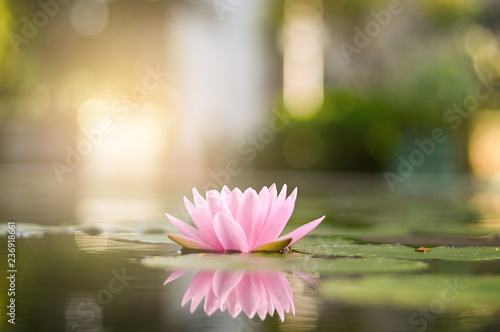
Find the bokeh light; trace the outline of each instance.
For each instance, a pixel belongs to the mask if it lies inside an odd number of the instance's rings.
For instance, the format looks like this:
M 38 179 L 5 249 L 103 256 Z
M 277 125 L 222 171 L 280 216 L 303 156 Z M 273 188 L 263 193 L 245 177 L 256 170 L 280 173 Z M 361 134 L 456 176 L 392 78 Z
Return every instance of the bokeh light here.
M 318 0 L 311 1 L 301 0 L 286 0 L 285 5 L 283 33 L 283 86 L 285 107 L 295 116 L 303 118 L 312 116 L 321 107 L 323 100 L 323 74 L 324 68 L 323 51 L 323 13 L 322 2 Z
M 140 178 L 148 177 L 153 178 L 158 176 L 163 153 L 167 149 L 168 131 L 164 129 L 168 126 L 168 119 L 164 116 L 162 107 L 156 103 L 150 102 L 142 105 L 128 118 L 122 120 L 111 118 L 109 132 L 104 132 L 95 147 L 93 152 L 87 157 L 85 170 L 91 174 L 108 177 L 133 176 Z M 97 106 L 89 119 L 90 123 L 99 124 L 104 118 L 99 115 L 106 115 L 103 103 L 93 101 Z M 86 135 L 81 135 L 81 139 L 85 139 Z M 102 107 L 101 111 L 97 111 L 98 107 Z
M 80 34 L 86 36 L 92 36 L 101 33 L 107 26 L 109 18 L 109 8 L 106 0 L 78 0 L 72 5 L 71 20 L 73 28 Z
M 420 323 L 433 330 L 459 327 L 463 330 L 498 331 L 500 324 L 500 303 L 491 287 L 499 288 L 500 196 L 500 0 L 338 0 L 38 0 L 32 1 L 0 0 L 0 216 L 20 227 L 8 240 L 15 241 L 19 267 L 16 326 L 19 330 L 170 331 L 252 331 L 408 330 Z M 165 234 L 178 232 L 164 211 L 189 223 L 193 222 L 182 200 L 195 188 L 208 199 L 209 214 L 217 202 L 207 189 L 262 187 L 273 183 L 299 189 L 296 205 L 291 197 L 283 205 L 284 216 L 296 207 L 287 227 L 295 228 L 315 215 L 327 217 L 306 239 L 277 255 L 239 255 L 231 253 L 186 254 Z M 163 286 L 168 268 L 186 268 L 198 263 L 210 268 L 285 269 L 297 310 L 282 322 L 275 316 L 263 320 L 197 311 L 189 313 L 175 284 Z M 244 226 L 223 222 L 218 214 L 214 227 L 194 232 L 201 239 L 214 230 L 220 240 L 232 230 L 250 236 L 257 217 L 254 207 L 267 204 L 265 189 L 258 197 L 245 195 L 243 212 L 233 216 Z M 244 296 L 243 312 L 261 310 L 266 299 L 257 296 L 264 288 L 251 285 L 236 297 Z M 469 285 L 454 301 L 438 299 L 447 283 Z M 425 253 L 412 250 L 422 244 L 433 249 Z M 7 316 L 2 315 L 0 330 L 8 329 Z M 0 297 L 4 309 L 9 296 L 6 291 Z M 202 202 L 196 194 L 193 203 L 203 210 Z M 207 296 L 205 306 L 218 305 Z M 283 195 L 268 202 L 283 203 Z M 284 296 L 274 291 L 270 297 Z
M 77 115 L 77 122 L 79 126 L 82 131 L 88 131 L 99 127 L 100 120 L 110 117 L 110 112 L 106 102 L 102 100 L 93 98 L 87 100 L 82 103 L 78 110 Z
M 500 110 L 486 110 L 480 112 L 474 120 L 471 132 L 469 147 L 469 151 L 471 167 L 474 173 L 480 177 L 492 179 L 493 178 L 500 179 Z

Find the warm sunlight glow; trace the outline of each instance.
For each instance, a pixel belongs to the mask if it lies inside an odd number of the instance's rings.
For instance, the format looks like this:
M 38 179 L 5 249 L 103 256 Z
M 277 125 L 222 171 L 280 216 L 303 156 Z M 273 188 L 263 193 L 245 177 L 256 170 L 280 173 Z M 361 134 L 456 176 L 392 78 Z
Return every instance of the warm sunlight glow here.
M 157 174 L 159 165 L 164 151 L 167 131 L 165 129 L 168 125 L 163 115 L 162 109 L 159 104 L 153 103 L 145 103 L 126 118 L 122 119 L 118 118 L 112 118 L 108 127 L 107 125 L 108 132 L 104 132 L 99 144 L 87 158 L 85 167 L 93 173 L 109 176 L 124 175 L 152 176 Z
M 491 179 L 500 176 L 500 114 L 498 109 L 494 111 L 485 111 L 481 112 L 472 124 L 472 128 L 469 145 L 470 164 L 473 171 L 478 176 Z
M 301 0 L 286 0 L 285 6 L 283 34 L 284 60 L 284 71 L 283 83 L 285 107 L 296 117 L 308 117 L 314 114 L 321 106 L 323 102 L 323 76 L 324 66 L 323 53 L 323 8 L 320 0 L 309 1 Z
M 99 122 L 104 118 L 109 118 L 110 114 L 109 109 L 107 105 L 103 100 L 91 98 L 82 103 L 78 110 L 77 115 L 77 121 L 79 128 L 83 131 L 89 131 L 99 127 Z

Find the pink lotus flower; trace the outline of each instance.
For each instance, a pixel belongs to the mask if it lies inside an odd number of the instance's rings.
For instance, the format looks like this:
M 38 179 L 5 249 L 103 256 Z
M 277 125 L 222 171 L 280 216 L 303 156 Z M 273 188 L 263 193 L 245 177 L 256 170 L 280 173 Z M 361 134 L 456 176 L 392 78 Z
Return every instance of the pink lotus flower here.
M 190 312 L 193 313 L 204 298 L 204 310 L 209 316 L 219 309 L 223 312 L 227 309 L 232 317 L 234 318 L 243 311 L 249 318 L 253 318 L 256 313 L 263 321 L 268 313 L 272 317 L 276 311 L 283 322 L 285 312 L 291 312 L 295 314 L 292 291 L 289 283 L 283 272 L 279 271 L 234 271 L 214 270 L 210 271 L 202 270 L 197 273 L 187 289 L 181 303 L 182 307 L 191 300 Z M 185 270 L 176 270 L 168 277 L 164 284 L 168 283 L 189 272 Z
M 205 200 L 193 187 L 194 205 L 184 196 L 184 202 L 189 214 L 197 228 L 190 225 L 168 214 L 165 216 L 185 235 L 168 234 L 169 238 L 184 248 L 213 251 L 238 251 L 244 253 L 262 251 L 280 251 L 294 244 L 312 230 L 323 220 L 325 216 L 321 217 L 302 226 L 289 233 L 278 238 L 288 221 L 293 211 L 297 193 L 297 187 L 287 199 L 285 184 L 278 196 L 275 184 L 269 187 L 263 187 L 258 194 L 253 188 L 248 188 L 243 193 L 237 188 L 231 191 L 226 185 L 220 192 L 213 190 L 208 191 Z

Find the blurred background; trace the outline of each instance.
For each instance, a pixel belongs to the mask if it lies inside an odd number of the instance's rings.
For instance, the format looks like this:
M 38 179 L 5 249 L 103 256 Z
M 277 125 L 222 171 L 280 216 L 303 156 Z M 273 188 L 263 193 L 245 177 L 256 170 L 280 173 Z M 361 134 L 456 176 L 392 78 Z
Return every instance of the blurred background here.
M 295 178 L 308 171 L 370 174 L 383 182 L 388 192 L 404 191 L 408 179 L 423 174 L 437 174 L 445 178 L 469 174 L 488 181 L 500 177 L 499 63 L 500 43 L 498 39 L 500 4 L 492 0 L 387 1 L 237 0 L 67 0 L 17 1 L 7 0 L 0 3 L 0 161 L 3 191 L 2 210 L 5 217 L 56 223 L 51 211 L 94 211 L 92 217 L 102 209 L 124 215 L 123 200 L 98 203 L 95 198 L 111 189 L 122 195 L 159 195 L 164 188 L 219 188 L 226 183 L 232 188 L 249 171 L 291 171 Z M 136 200 L 131 205 L 154 212 L 165 208 Z M 57 197 L 64 197 L 68 202 L 62 205 Z M 65 220 L 75 219 L 71 212 Z M 25 210 L 28 201 L 31 213 Z M 45 210 L 36 212 L 37 205 Z
M 0 5 L 0 221 L 16 220 L 18 264 L 18 325 L 28 326 L 26 330 L 77 331 L 71 323 L 87 331 L 155 331 L 167 326 L 169 330 L 199 330 L 234 331 L 239 323 L 225 316 L 208 317 L 199 311 L 193 316 L 179 306 L 184 287 L 161 287 L 167 276 L 165 269 L 150 270 L 138 264 L 145 256 L 178 254 L 164 234 L 177 231 L 165 218 L 164 211 L 188 222 L 182 199 L 195 186 L 200 192 L 225 185 L 242 188 L 289 184 L 288 193 L 297 185 L 300 191 L 290 228 L 326 214 L 326 219 L 308 239 L 334 235 L 365 242 L 429 245 L 499 245 L 500 216 L 500 1 L 491 0 L 1 0 Z M 354 331 L 409 331 L 409 318 L 420 304 L 407 308 L 372 305 L 347 306 L 342 300 L 331 302 L 303 287 L 296 295 L 297 314 L 282 324 L 270 319 L 254 330 L 309 331 L 315 323 L 320 331 Z M 499 307 L 485 307 L 464 314 L 444 315 L 427 331 L 470 331 L 463 324 L 478 324 L 478 331 L 499 330 Z M 137 278 L 111 305 L 97 308 L 91 325 L 78 310 L 85 300 L 108 288 L 112 270 L 124 269 Z M 498 261 L 457 263 L 435 260 L 430 273 L 482 273 L 498 277 Z M 7 279 L 1 278 L 0 288 L 7 289 Z M 354 288 L 360 284 L 355 273 L 352 279 Z M 7 325 L 6 318 L 0 320 L 0 328 Z M 334 272 L 325 277 L 340 278 Z

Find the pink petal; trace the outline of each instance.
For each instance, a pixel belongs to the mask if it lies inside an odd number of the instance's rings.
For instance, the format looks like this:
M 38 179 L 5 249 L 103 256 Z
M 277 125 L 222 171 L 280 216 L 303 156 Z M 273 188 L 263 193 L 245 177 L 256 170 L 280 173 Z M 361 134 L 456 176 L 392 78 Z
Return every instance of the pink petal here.
M 213 274 L 213 272 L 207 271 L 199 271 L 193 279 L 187 289 L 182 299 L 181 306 L 185 306 L 184 305 L 191 300 L 191 312 L 193 312 L 199 304 L 205 295 L 211 285 Z
M 288 302 L 285 306 L 284 304 L 284 308 L 288 313 L 291 309 L 293 314 L 295 314 L 295 310 L 293 300 L 293 293 L 290 285 L 284 273 L 280 273 L 279 276 L 282 282 L 281 284 L 284 292 L 287 296 Z
M 282 306 L 288 302 L 288 296 L 283 290 L 283 280 L 280 276 L 284 273 L 280 271 L 274 271 L 270 272 L 262 273 L 261 276 L 275 306 L 279 303 Z M 285 277 L 286 282 L 288 282 L 286 279 Z
M 277 185 L 273 184 L 267 189 L 265 186 L 259 193 L 259 197 L 261 200 L 262 209 L 263 209 L 265 216 L 263 216 L 264 218 L 264 224 L 265 224 L 271 210 L 277 197 L 276 186 Z
M 261 318 L 259 319 L 264 320 L 268 311 L 269 303 L 269 296 L 263 280 L 260 273 L 256 275 L 256 292 L 261 295 L 260 296 L 260 301 L 257 310 L 257 315 Z
M 271 197 L 269 214 L 273 213 L 275 211 L 280 210 L 282 205 L 285 201 L 286 197 L 287 186 L 288 185 L 284 184 L 280 193 L 276 197 L 276 189 L 274 183 L 272 187 L 271 185 L 270 191 L 270 195 L 273 194 Z
M 251 248 L 253 247 L 256 240 L 256 235 L 259 234 L 262 227 L 261 208 L 260 201 L 257 194 L 254 190 L 249 188 L 245 191 L 243 201 L 242 201 L 238 212 L 237 221 L 244 231 L 246 235 L 248 242 L 248 247 Z M 259 233 L 255 234 L 257 230 Z
M 202 197 L 196 189 L 197 188 L 193 188 L 192 191 L 195 205 L 199 208 L 200 207 L 205 205 L 206 203 L 205 199 Z
M 200 234 L 199 230 L 184 222 L 166 213 L 165 214 L 172 224 L 181 231 L 184 235 L 188 237 L 193 238 L 201 242 L 203 242 L 200 238 Z
M 261 241 L 261 238 L 263 229 L 265 228 L 270 219 L 269 216 L 272 210 L 277 197 L 276 185 L 273 183 L 269 188 L 263 187 L 259 194 L 259 199 L 261 200 L 262 218 L 262 224 L 261 229 L 258 230 L 259 234 L 257 237 L 257 241 L 253 244 L 256 246 L 263 243 L 263 237 Z
M 230 314 L 234 319 L 242 310 L 242 308 L 237 297 L 236 292 L 237 291 L 232 291 L 234 292 L 230 292 L 229 296 L 227 298 L 227 305 L 224 307 L 227 307 Z
M 271 242 L 275 240 L 283 230 L 287 223 L 293 212 L 297 195 L 297 187 L 285 201 L 281 202 L 283 198 L 286 188 L 285 184 L 273 207 L 269 214 L 256 245 L 259 246 L 268 242 Z
M 224 185 L 221 191 L 221 196 L 225 205 L 228 206 L 230 205 L 232 192 L 231 191 L 226 185 Z
M 211 245 L 214 249 L 219 250 L 224 250 L 224 249 L 217 236 L 213 228 L 213 224 L 208 211 L 208 204 L 205 203 L 203 206 L 197 207 L 190 202 L 185 196 L 184 201 L 186 208 L 194 223 L 200 232 L 199 235 L 200 239 L 203 239 L 207 244 Z
M 270 195 L 269 190 L 267 187 L 263 187 L 260 191 L 258 195 L 261 203 L 262 215 L 263 220 L 265 220 L 267 217 L 270 205 Z
M 246 273 L 241 280 L 236 290 L 237 298 L 242 308 L 242 309 L 249 318 L 253 318 L 259 306 L 259 301 L 261 294 L 257 291 L 254 278 L 256 276 L 252 273 Z
M 210 316 L 218 309 L 220 304 L 219 299 L 214 293 L 213 288 L 211 287 L 210 286 L 206 293 L 204 306 L 204 310 L 207 315 Z
M 249 251 L 247 240 L 245 233 L 243 229 L 233 218 L 228 215 L 220 212 L 216 214 L 214 222 L 214 228 L 217 235 L 225 250 L 238 250 L 245 253 Z
M 284 320 L 284 310 L 282 306 L 278 304 L 275 309 L 279 316 L 281 321 L 283 322 Z
M 278 202 L 284 202 L 286 198 L 287 190 L 287 186 L 288 185 L 284 184 L 281 191 L 278 196 L 276 200 Z
M 269 188 L 270 197 L 271 201 L 270 200 L 271 205 L 277 197 L 277 194 L 276 185 L 274 182 Z
M 271 272 L 269 273 L 263 273 L 262 276 L 267 289 L 270 295 L 271 302 L 273 303 L 278 314 L 281 320 L 284 321 L 284 311 L 290 307 L 289 300 L 288 287 L 291 290 L 290 286 L 287 280 L 284 276 L 282 272 Z M 281 279 L 283 275 L 284 279 Z
M 238 218 L 237 217 L 240 205 L 244 197 L 243 194 L 239 188 L 236 188 L 232 191 L 231 196 L 231 200 L 229 206 L 229 208 L 234 219 Z
M 192 238 L 190 238 L 176 234 L 167 234 L 167 235 L 171 240 L 180 245 L 184 248 L 190 249 L 201 250 L 218 250 L 216 249 L 215 249 L 209 245 Z
M 207 194 L 207 196 L 208 210 L 211 218 L 213 219 L 218 212 L 222 212 L 224 213 L 231 214 L 231 213 L 228 208 L 227 205 L 225 205 L 220 193 L 214 190 L 210 190 Z
M 316 227 L 324 220 L 325 216 L 323 216 L 302 226 L 287 234 L 280 237 L 279 239 L 293 238 L 292 239 L 292 240 L 288 247 L 292 245 L 298 241 L 306 235 Z
M 230 292 L 237 286 L 243 276 L 245 272 L 243 270 L 235 271 L 230 271 L 216 270 L 214 274 L 212 285 L 214 293 L 217 296 L 222 300 L 220 301 L 225 301 Z
M 263 273 L 261 273 L 260 276 L 264 290 L 267 304 L 267 313 L 271 316 L 275 315 L 274 314 L 275 309 L 275 305 L 271 296 L 271 294 L 269 290 L 268 291 L 268 287 L 266 284 Z M 267 273 L 274 273 L 272 272 L 264 272 Z
M 165 281 L 163 285 L 165 285 L 170 282 L 175 280 L 183 276 L 189 272 L 189 270 L 176 270 L 171 273 L 171 274 Z

